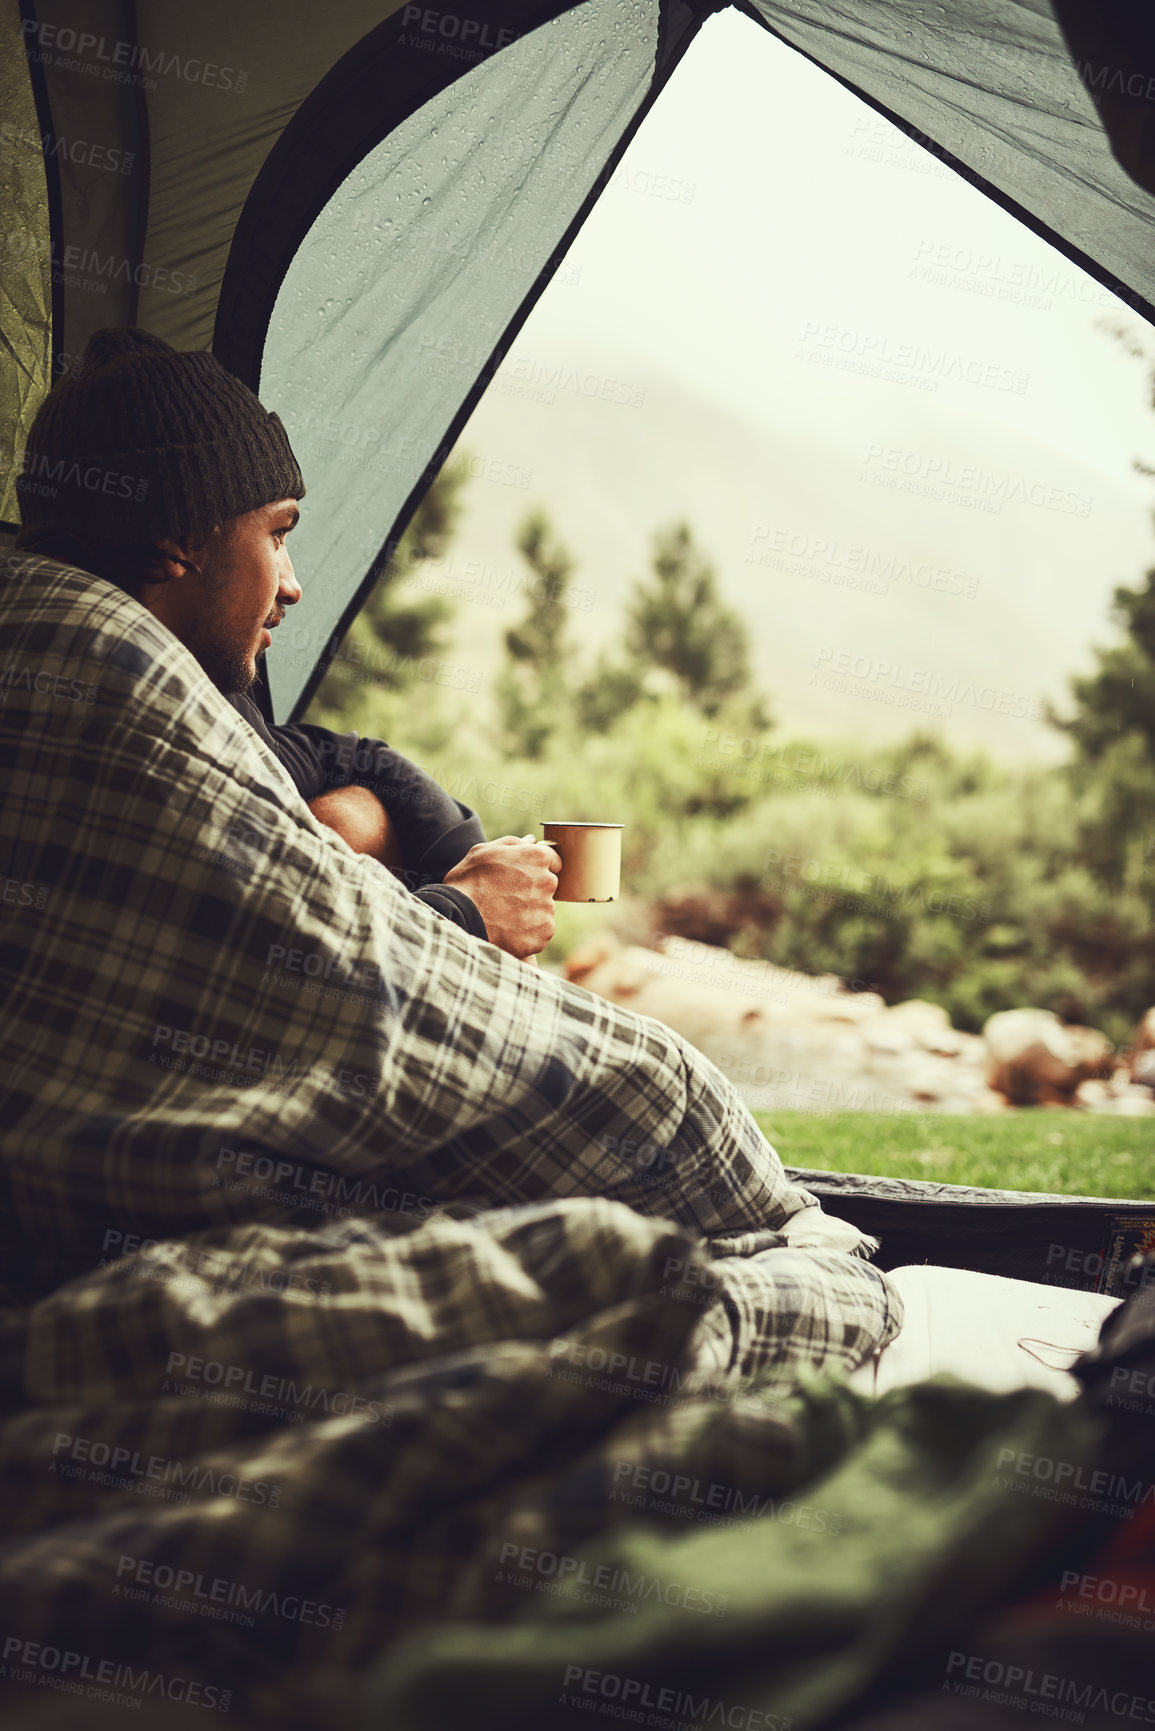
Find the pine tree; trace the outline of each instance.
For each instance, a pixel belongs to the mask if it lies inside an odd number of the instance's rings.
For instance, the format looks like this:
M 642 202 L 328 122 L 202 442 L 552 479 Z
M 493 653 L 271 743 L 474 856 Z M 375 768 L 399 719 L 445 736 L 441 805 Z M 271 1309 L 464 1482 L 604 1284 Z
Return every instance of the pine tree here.
M 626 648 L 635 662 L 661 668 L 671 677 L 680 693 L 708 717 L 715 715 L 726 701 L 748 687 L 750 680 L 747 630 L 739 616 L 720 600 L 715 569 L 694 542 L 689 525 L 682 520 L 655 534 L 651 579 L 636 586 L 627 614 Z
M 460 493 L 468 477 L 465 465 L 441 468 L 417 507 L 402 537 L 389 551 L 370 595 L 342 640 L 317 691 L 313 707 L 329 726 L 338 727 L 345 717 L 349 726 L 360 720 L 365 688 L 401 693 L 410 688 L 418 676 L 417 663 L 445 651 L 445 629 L 455 612 L 452 603 L 437 594 L 418 595 L 406 588 L 406 580 L 419 576 L 423 565 L 445 558 L 461 509 Z
M 518 530 L 516 547 L 532 571 L 527 610 L 523 621 L 504 632 L 506 660 L 496 684 L 495 692 L 505 751 L 510 755 L 538 758 L 569 710 L 568 671 L 572 650 L 566 641 L 569 616 L 564 597 L 574 562 L 569 552 L 556 535 L 547 513 L 538 507 L 527 515 Z
M 1151 759 L 1155 761 L 1155 568 L 1148 572 L 1143 589 L 1116 588 L 1111 618 L 1128 632 L 1127 641 L 1116 647 L 1095 650 L 1098 672 L 1070 680 L 1076 712 L 1065 718 L 1052 711 L 1049 719 L 1072 736 L 1082 759 L 1095 763 L 1117 741 L 1129 735 L 1138 736 Z

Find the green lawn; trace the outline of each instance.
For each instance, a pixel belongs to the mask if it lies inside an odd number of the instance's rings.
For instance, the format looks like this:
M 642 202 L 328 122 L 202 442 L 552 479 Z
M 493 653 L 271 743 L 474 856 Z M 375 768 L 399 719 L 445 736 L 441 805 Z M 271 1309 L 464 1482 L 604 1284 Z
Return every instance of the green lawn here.
M 877 1114 L 853 1112 L 823 1114 L 800 1111 L 755 1112 L 755 1117 L 786 1165 L 939 1181 L 954 1184 L 1146 1200 L 1155 1197 L 1155 1118 L 1128 1119 L 1044 1110 L 1026 1110 L 991 1116 Z

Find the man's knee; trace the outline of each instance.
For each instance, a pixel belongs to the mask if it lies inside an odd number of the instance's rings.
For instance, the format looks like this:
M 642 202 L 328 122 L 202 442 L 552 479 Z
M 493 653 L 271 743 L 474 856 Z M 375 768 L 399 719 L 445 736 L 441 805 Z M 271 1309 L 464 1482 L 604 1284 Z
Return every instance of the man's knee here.
M 340 835 L 355 852 L 368 854 L 389 867 L 400 867 L 404 863 L 401 849 L 391 820 L 380 800 L 369 789 L 358 786 L 348 786 L 328 791 L 309 802 L 309 808 L 317 819 Z

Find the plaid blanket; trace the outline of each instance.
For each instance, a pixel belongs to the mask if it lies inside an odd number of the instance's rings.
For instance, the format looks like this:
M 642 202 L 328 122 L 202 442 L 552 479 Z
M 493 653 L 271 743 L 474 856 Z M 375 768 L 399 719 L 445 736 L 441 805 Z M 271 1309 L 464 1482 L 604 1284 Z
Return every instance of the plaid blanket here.
M 121 1704 L 182 1698 L 219 1711 L 242 1685 L 249 1710 L 286 1723 L 329 1724 L 361 1663 L 406 1627 L 488 1605 L 458 1582 L 506 1523 L 509 1501 L 540 1495 L 591 1441 L 644 1413 L 667 1454 L 689 1411 L 723 1435 L 751 1385 L 824 1367 L 851 1368 L 896 1333 L 902 1314 L 888 1279 L 857 1256 L 789 1247 L 800 1222 L 822 1220 L 813 1197 L 794 1185 L 721 1073 L 671 1031 L 518 962 L 441 920 L 312 818 L 275 760 L 166 629 L 115 587 L 47 560 L 0 561 L 1 971 L 6 1072 L 0 1097 L 0 1180 L 16 1231 L 0 1328 L 1 1680 L 15 1687 L 102 1691 Z M 572 1508 L 535 1528 L 565 1535 Z

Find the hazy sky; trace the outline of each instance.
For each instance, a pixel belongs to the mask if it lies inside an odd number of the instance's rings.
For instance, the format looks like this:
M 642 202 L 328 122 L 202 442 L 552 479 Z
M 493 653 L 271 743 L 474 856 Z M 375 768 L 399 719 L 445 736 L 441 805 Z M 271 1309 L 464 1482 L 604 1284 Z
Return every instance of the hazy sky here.
M 642 360 L 763 426 L 780 429 L 785 408 L 793 424 L 840 428 L 857 451 L 865 430 L 947 422 L 954 407 L 1051 445 L 1120 481 L 1139 452 L 1155 457 L 1155 419 L 1148 405 L 1144 369 L 1095 327 L 1108 319 L 1137 332 L 1148 328 L 1099 285 L 819 70 L 741 15 L 729 9 L 709 19 L 630 146 L 626 163 L 591 215 L 569 256 L 581 269 L 579 293 L 559 285 L 542 298 L 523 339 Z M 816 351 L 847 363 L 905 357 L 942 349 L 999 377 L 1028 375 L 1023 393 L 944 378 L 934 395 L 815 361 Z
M 655 524 L 685 514 L 751 628 L 755 667 L 786 725 L 884 739 L 925 720 L 959 743 L 979 743 L 1007 757 L 1064 755 L 1067 746 L 1042 715 L 1046 700 L 1066 704 L 1070 675 L 1092 666 L 1092 645 L 1111 641 L 1110 593 L 1155 563 L 1155 484 L 1133 465 L 1155 457 L 1148 363 L 1106 332 L 1113 325 L 1155 358 L 1150 328 L 1091 278 L 797 53 L 733 10 L 710 18 L 659 98 L 462 436 L 464 449 L 532 474 L 532 492 L 478 483 L 469 490 L 455 557 L 494 569 L 511 564 L 517 518 L 531 501 L 546 505 L 598 601 L 572 628 L 587 643 L 612 640 Z M 509 389 L 522 362 L 592 368 L 636 387 L 642 407 L 622 408 L 559 391 L 550 403 L 526 401 Z M 815 675 L 853 651 L 970 696 L 917 711 L 880 688 L 847 690 Z M 915 567 L 961 572 L 966 592 L 918 593 L 911 579 L 847 587 L 843 580 L 853 544 Z M 464 584 L 457 643 L 463 657 L 487 679 L 515 605 L 471 606 Z M 930 485 L 945 464 L 1020 488 L 998 500 L 968 482 L 945 499 Z M 787 534 L 786 551 L 828 535 L 838 552 L 799 564 L 763 557 L 771 526 Z M 987 682 L 1012 695 L 1009 718 L 976 694 Z

